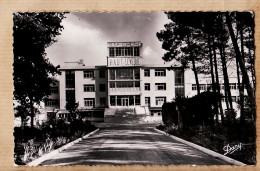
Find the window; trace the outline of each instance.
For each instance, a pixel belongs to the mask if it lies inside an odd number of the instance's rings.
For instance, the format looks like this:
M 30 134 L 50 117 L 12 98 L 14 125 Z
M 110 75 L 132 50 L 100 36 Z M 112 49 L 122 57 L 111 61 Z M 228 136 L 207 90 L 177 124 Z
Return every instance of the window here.
M 93 84 L 88 84 L 90 85 L 84 85 L 84 92 L 94 92 L 95 91 L 94 86 Z
M 166 70 L 164 69 L 155 69 L 155 76 L 166 76 Z
M 212 85 L 211 84 L 207 84 L 207 91 L 213 90 L 212 89 Z
M 148 91 L 150 90 L 150 83 L 145 83 L 144 85 L 144 89 Z
M 155 83 L 155 90 L 166 90 L 166 83 Z
M 125 50 L 125 56 L 133 56 L 133 47 L 126 47 L 124 48 Z
M 134 74 L 137 75 L 135 76 L 140 78 L 139 69 L 138 70 L 138 71 L 131 68 L 119 68 L 117 69 L 109 69 L 109 73 L 110 77 L 109 75 L 110 80 L 123 80 L 128 79 L 126 80 L 132 79 L 130 80 L 134 79 Z
M 236 90 L 236 84 L 234 83 L 230 83 L 230 89 L 232 90 Z
M 145 97 L 145 106 L 150 106 L 150 97 Z
M 196 84 L 192 84 L 192 90 L 197 90 L 197 85 Z
M 135 87 L 140 87 L 140 82 L 139 81 L 135 81 L 137 82 L 133 82 L 135 83 Z
M 134 47 L 134 56 L 140 56 L 140 54 L 139 47 Z
M 75 72 L 73 71 L 66 71 L 65 74 L 66 88 L 75 88 Z
M 115 88 L 115 82 L 111 82 L 109 83 L 110 87 L 111 88 Z
M 114 56 L 133 56 L 133 47 L 117 47 L 114 49 L 115 48 L 110 48 L 109 51 L 109 55 L 113 57 Z M 134 51 L 134 55 L 137 56 L 139 56 L 139 47 L 135 47 Z
M 150 70 L 149 69 L 145 69 L 144 72 L 144 76 L 146 77 L 150 77 Z
M 176 97 L 184 97 L 185 94 L 184 89 L 184 71 L 182 70 L 175 70 L 175 93 Z M 194 88 L 195 87 L 192 87 L 192 91 Z
M 58 87 L 52 87 L 50 88 L 51 94 L 58 94 Z
M 56 112 L 47 112 L 47 117 L 50 118 L 56 117 Z
M 85 71 L 83 72 L 84 78 L 94 78 L 94 71 L 93 70 L 91 71 Z
M 133 97 L 135 97 L 135 105 L 140 105 L 140 97 L 141 96 L 137 95 Z
M 155 97 L 156 106 L 157 105 L 158 105 L 162 106 L 165 101 L 166 103 L 166 97 Z
M 134 73 L 135 79 L 140 79 L 140 69 L 138 68 L 139 69 L 134 69 Z
M 100 97 L 100 105 L 105 106 L 106 104 L 106 98 L 104 97 Z
M 99 87 L 99 91 L 102 92 L 106 91 L 106 85 L 104 84 L 100 84 Z
M 122 56 L 121 49 L 123 48 L 117 47 L 116 48 L 116 56 Z
M 236 102 L 236 96 L 232 96 L 231 99 L 232 97 L 232 102 Z
M 105 78 L 105 70 L 99 70 L 99 78 Z
M 115 96 L 110 96 L 110 104 L 111 106 L 115 106 L 115 102 L 116 100 Z
M 69 102 L 75 102 L 75 90 L 66 90 L 66 101 Z
M 95 99 L 93 98 L 84 98 L 84 106 L 89 107 L 94 107 L 94 103 Z
M 176 70 L 175 73 L 175 86 L 184 86 L 184 71 L 182 70 Z
M 206 90 L 206 85 L 204 84 L 200 84 L 199 86 L 200 90 Z
M 113 48 L 109 48 L 109 55 L 110 57 L 114 57 L 115 55 L 115 49 Z
M 115 80 L 115 69 L 109 69 L 109 76 L 110 80 Z
M 57 100 L 55 100 L 47 99 L 45 102 L 45 106 L 60 106 L 58 105 L 59 101 Z
M 175 91 L 176 97 L 184 97 L 184 87 L 175 87 Z

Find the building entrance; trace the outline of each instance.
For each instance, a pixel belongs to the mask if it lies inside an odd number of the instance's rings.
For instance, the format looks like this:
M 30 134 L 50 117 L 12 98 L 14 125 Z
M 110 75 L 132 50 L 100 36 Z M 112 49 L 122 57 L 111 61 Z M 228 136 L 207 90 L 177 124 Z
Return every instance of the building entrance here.
M 123 98 L 121 99 L 122 103 L 122 106 L 129 106 L 129 98 Z
M 140 95 L 126 95 L 122 96 L 118 95 L 120 96 L 110 96 L 110 106 L 122 106 L 126 107 L 131 106 L 140 106 Z

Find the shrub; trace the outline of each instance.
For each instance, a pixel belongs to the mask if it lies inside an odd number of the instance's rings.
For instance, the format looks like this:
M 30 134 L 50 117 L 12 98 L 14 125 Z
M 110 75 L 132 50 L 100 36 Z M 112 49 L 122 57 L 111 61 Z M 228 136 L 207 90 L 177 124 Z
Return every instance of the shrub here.
M 213 126 L 214 124 L 214 115 L 216 115 L 217 110 L 215 109 L 215 105 L 221 98 L 221 94 L 212 92 L 204 92 L 200 94 L 190 98 L 180 98 L 176 99 L 176 103 L 180 112 L 181 117 L 184 128 L 197 126 L 199 125 L 203 126 L 204 125 L 209 125 Z
M 57 137 L 55 145 L 56 145 L 56 149 L 57 148 L 65 144 L 69 141 L 66 137 Z
M 155 127 L 160 130 L 163 130 L 167 127 L 165 125 L 161 125 L 161 124 Z

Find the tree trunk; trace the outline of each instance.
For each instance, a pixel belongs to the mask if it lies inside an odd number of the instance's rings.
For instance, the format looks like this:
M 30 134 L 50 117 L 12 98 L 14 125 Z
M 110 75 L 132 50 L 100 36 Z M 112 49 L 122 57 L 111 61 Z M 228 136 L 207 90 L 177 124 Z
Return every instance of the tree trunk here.
M 220 92 L 219 78 L 218 75 L 217 60 L 216 53 L 216 49 L 214 41 L 214 36 L 212 39 L 213 43 L 213 47 L 214 61 L 214 65 L 216 77 L 216 84 L 215 82 L 217 92 L 221 93 Z M 219 105 L 221 118 L 222 124 L 224 121 L 224 117 L 222 105 L 222 101 L 220 98 L 219 103 Z
M 224 78 L 224 82 L 225 90 L 227 94 L 228 102 L 229 102 L 231 111 L 233 111 L 232 98 L 229 84 L 229 80 L 227 71 L 226 62 L 225 52 L 224 48 L 225 49 L 221 43 L 220 48 L 220 53 L 222 65 L 223 74 Z
M 237 39 L 235 37 L 231 22 L 231 20 L 228 12 L 225 13 L 226 19 L 226 23 L 228 27 L 232 42 L 236 55 L 236 57 L 238 61 L 242 75 L 244 83 L 246 87 L 248 96 L 249 96 L 250 104 L 250 109 L 252 109 L 252 114 L 254 121 L 255 119 L 255 102 L 254 91 L 250 83 L 249 77 L 247 73 L 243 59 L 238 46 Z
M 212 84 L 212 88 L 213 92 L 216 92 L 215 81 L 214 74 L 213 61 L 212 57 L 213 59 L 212 54 L 212 52 L 210 40 L 210 36 L 208 34 L 208 39 L 209 53 L 210 65 L 211 71 L 210 69 L 211 74 Z
M 240 78 L 239 65 L 237 60 L 236 62 L 237 70 L 238 86 L 239 94 L 240 100 L 239 98 L 240 112 L 240 123 L 243 123 L 244 121 L 244 86 L 241 86 Z M 242 83 L 243 85 L 243 81 L 242 79 Z
M 245 67 L 245 65 L 240 52 L 237 41 L 235 37 L 233 29 L 231 24 L 231 20 L 229 15 L 227 11 L 225 14 L 226 18 L 226 23 L 228 27 L 232 42 L 236 55 L 237 61 L 238 59 L 239 64 L 242 74 L 243 78 L 247 91 L 249 98 L 251 101 L 252 107 L 255 106 L 254 97 L 253 89 L 252 89 L 247 71 Z
M 197 89 L 197 94 L 199 95 L 200 94 L 200 90 L 198 76 L 196 67 L 195 63 L 195 59 L 193 55 L 191 50 L 189 50 L 190 58 L 192 62 L 192 69 L 194 73 L 196 83 Z M 191 47 L 189 38 L 187 35 L 187 43 L 189 47 Z
M 249 55 L 250 63 L 251 75 L 253 84 L 253 88 L 255 88 L 255 77 L 254 62 L 254 53 L 252 56 L 251 51 L 254 45 L 254 43 L 251 44 L 251 42 L 255 41 L 254 40 L 253 36 L 253 32 L 254 28 L 251 27 L 251 31 L 249 31 L 249 49 L 248 47 Z
M 244 114 L 244 82 L 242 78 L 242 85 L 239 86 L 240 103 L 240 123 L 243 124 L 244 122 L 245 117 Z M 244 44 L 243 33 L 243 29 L 241 24 L 239 20 L 237 21 L 238 23 L 238 27 L 237 31 L 238 30 L 240 34 L 241 50 L 241 56 L 243 61 L 245 62 L 244 55 Z M 237 66 L 238 70 L 237 68 L 238 75 L 239 77 L 239 65 L 237 60 L 236 59 Z M 240 79 L 238 76 L 238 80 L 240 83 Z
M 212 87 L 213 92 L 216 92 L 216 88 L 214 74 L 213 60 L 211 43 L 210 35 L 208 33 L 208 41 L 209 53 L 210 65 L 211 71 L 210 69 L 211 74 L 212 84 L 211 83 Z M 213 105 L 215 106 L 214 107 L 216 115 L 216 121 L 218 124 L 218 103 L 217 103 Z
M 34 116 L 34 109 L 32 99 L 32 97 L 29 97 L 30 101 L 30 110 L 31 114 L 30 112 L 31 118 L 31 128 L 35 127 L 34 126 L 33 124 Z

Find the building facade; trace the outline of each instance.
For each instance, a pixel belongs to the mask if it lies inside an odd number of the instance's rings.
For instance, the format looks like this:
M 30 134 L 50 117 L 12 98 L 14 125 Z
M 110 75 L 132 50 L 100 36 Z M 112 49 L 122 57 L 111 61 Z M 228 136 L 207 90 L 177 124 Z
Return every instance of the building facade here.
M 151 112 L 160 112 L 163 103 L 172 101 L 176 95 L 180 95 L 184 96 L 184 71 L 180 68 L 171 68 L 165 65 L 160 66 L 156 65 L 146 65 L 142 63 L 142 58 L 141 54 L 142 50 L 142 43 L 138 41 L 136 42 L 108 42 L 107 46 L 108 52 L 107 61 L 107 65 L 101 66 L 85 66 L 83 62 L 75 62 L 61 68 L 60 87 L 60 109 L 65 111 L 67 101 L 71 100 L 79 103 L 78 109 L 83 111 L 91 110 L 97 108 L 113 108 L 117 109 L 122 108 L 131 108 L 135 110 L 137 114 L 147 114 Z
M 197 94 L 195 81 L 193 72 L 189 69 L 185 69 L 185 73 L 182 67 L 173 67 L 165 65 L 148 65 L 142 63 L 142 44 L 139 40 L 135 42 L 107 42 L 107 65 L 93 66 L 86 66 L 81 59 L 79 62 L 67 62 L 66 65 L 60 68 L 61 74 L 59 81 L 59 117 L 65 117 L 69 114 L 66 110 L 66 103 L 69 101 L 74 101 L 79 103 L 78 109 L 82 112 L 94 112 L 100 109 L 104 109 L 105 113 L 111 109 L 133 109 L 136 114 L 160 114 L 164 102 L 171 102 L 178 96 L 187 97 L 191 97 Z M 239 108 L 237 104 L 239 93 L 237 86 L 237 78 L 232 76 L 229 78 L 232 97 L 234 103 L 234 107 L 238 112 Z M 211 80 L 210 76 L 201 74 L 199 75 L 200 91 L 211 91 Z M 222 108 L 225 109 L 225 99 L 223 98 Z M 222 94 L 224 94 L 224 89 L 222 85 L 221 88 Z M 220 78 L 220 83 L 223 84 L 223 79 Z M 55 103 L 56 105 L 57 98 L 56 97 Z

